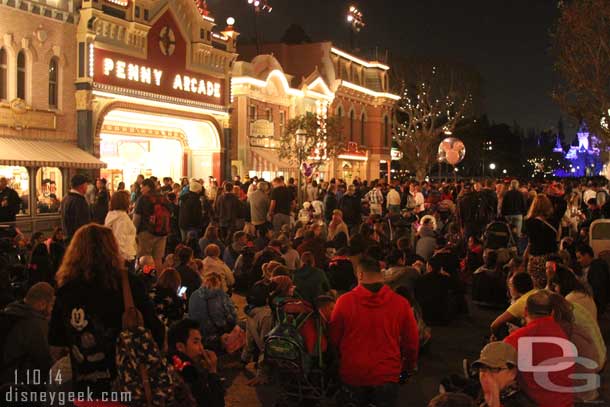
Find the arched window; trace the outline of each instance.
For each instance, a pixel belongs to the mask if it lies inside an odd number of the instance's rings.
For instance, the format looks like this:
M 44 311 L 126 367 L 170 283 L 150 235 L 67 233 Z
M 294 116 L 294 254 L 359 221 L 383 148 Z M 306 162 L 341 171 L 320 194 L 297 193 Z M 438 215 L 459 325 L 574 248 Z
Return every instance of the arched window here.
M 354 141 L 354 127 L 355 115 L 354 110 L 351 110 L 350 113 L 350 141 Z
M 7 77 L 7 54 L 4 48 L 0 48 L 0 100 L 7 100 L 7 88 L 8 84 Z
M 21 50 L 17 56 L 17 97 L 21 99 L 25 100 L 26 96 L 26 58 L 25 51 Z
M 389 131 L 389 121 L 388 116 L 385 116 L 384 119 L 384 144 L 385 146 L 389 146 L 390 145 L 389 136 L 390 132 Z
M 48 101 L 49 108 L 58 108 L 58 64 L 56 58 L 52 58 L 49 65 Z
M 361 115 L 361 120 L 360 139 L 360 143 L 361 145 L 365 145 L 365 116 L 364 111 Z
M 342 118 L 343 114 L 343 110 L 341 106 L 339 108 L 338 106 L 337 112 L 337 116 L 341 118 Z

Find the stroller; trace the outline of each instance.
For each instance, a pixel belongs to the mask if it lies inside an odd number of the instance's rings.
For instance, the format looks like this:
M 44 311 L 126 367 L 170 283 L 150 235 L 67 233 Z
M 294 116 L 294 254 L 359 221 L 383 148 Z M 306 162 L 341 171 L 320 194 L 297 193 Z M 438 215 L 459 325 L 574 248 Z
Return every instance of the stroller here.
M 326 344 L 322 314 L 306 301 L 294 298 L 275 298 L 276 325 L 268 334 L 265 340 L 264 362 L 270 369 L 281 390 L 276 406 L 287 406 L 307 401 L 323 406 L 334 390 L 333 381 L 327 376 L 325 356 Z

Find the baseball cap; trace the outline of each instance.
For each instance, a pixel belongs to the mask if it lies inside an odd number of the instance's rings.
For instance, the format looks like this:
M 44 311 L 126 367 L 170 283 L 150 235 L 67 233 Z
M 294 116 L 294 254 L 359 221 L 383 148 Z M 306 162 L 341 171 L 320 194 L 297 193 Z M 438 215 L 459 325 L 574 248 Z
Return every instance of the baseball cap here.
M 483 366 L 493 368 L 498 368 L 517 367 L 517 350 L 512 346 L 504 342 L 496 341 L 498 342 L 492 342 L 486 345 L 481 351 L 479 359 L 475 361 L 472 365 L 473 368 L 478 368 Z

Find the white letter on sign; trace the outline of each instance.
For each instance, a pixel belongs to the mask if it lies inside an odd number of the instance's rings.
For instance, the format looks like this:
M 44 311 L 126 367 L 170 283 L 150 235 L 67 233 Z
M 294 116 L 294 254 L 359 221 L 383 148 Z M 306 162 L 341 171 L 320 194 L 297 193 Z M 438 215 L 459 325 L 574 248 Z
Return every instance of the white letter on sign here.
M 141 67 L 140 70 L 140 80 L 142 83 L 151 84 L 151 78 L 152 80 L 151 72 L 151 68 L 145 67 Z
M 163 71 L 155 69 L 154 69 L 153 73 L 154 73 L 155 82 L 156 86 L 160 86 L 162 77 Z
M 177 90 L 177 89 L 181 90 L 183 89 L 182 84 L 182 80 L 180 75 L 178 73 L 175 77 L 175 79 L 173 85 L 173 89 Z
M 117 61 L 116 64 L 116 76 L 121 79 L 126 79 L 126 72 L 125 74 L 126 63 L 122 61 Z
M 104 61 L 104 68 L 103 72 L 105 76 L 109 76 L 110 72 L 114 69 L 114 64 L 113 60 L 109 58 L 105 58 Z

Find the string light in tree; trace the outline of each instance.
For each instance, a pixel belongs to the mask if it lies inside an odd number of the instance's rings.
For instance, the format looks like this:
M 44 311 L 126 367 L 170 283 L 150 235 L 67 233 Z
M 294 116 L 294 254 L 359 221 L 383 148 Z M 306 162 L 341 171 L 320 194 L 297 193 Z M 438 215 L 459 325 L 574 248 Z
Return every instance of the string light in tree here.
M 202 16 L 209 16 L 210 13 L 209 12 L 206 0 L 194 0 L 196 4 L 197 8 L 199 12 Z

